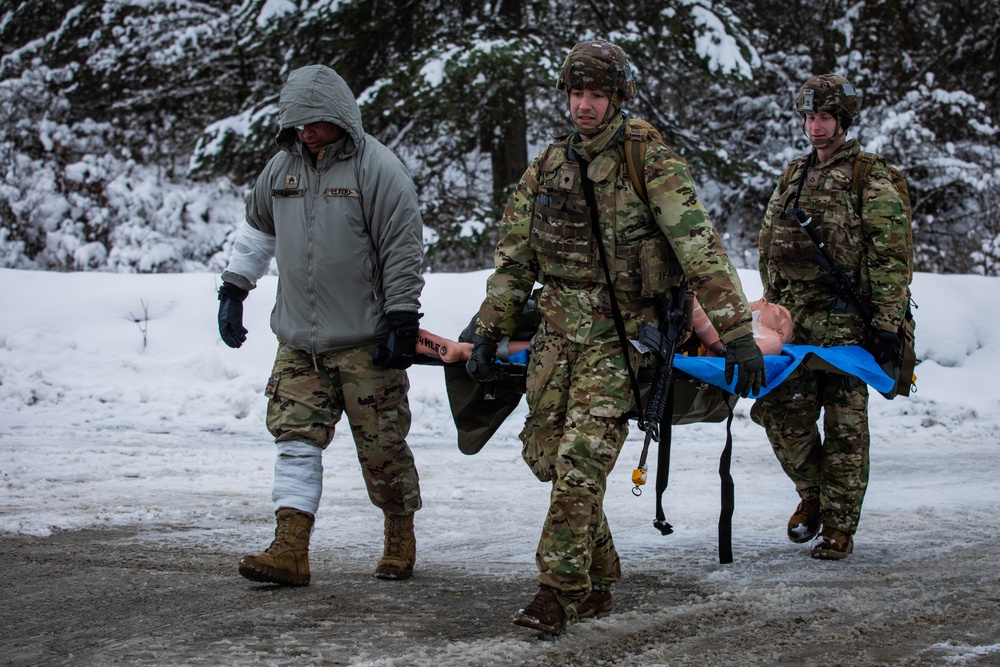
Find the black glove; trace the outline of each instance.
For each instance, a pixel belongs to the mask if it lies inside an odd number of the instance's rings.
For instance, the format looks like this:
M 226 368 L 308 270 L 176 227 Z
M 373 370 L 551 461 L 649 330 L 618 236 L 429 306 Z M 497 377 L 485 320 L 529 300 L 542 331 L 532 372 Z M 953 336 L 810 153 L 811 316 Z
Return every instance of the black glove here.
M 497 343 L 480 335 L 476 334 L 472 336 L 473 348 L 466 366 L 467 373 L 474 379 L 480 382 L 488 382 L 496 379 L 499 373 L 495 363 L 497 356 Z
M 899 344 L 899 339 L 897 333 L 891 331 L 879 330 L 872 335 L 869 341 L 867 348 L 879 365 L 884 365 L 894 360 Z
M 384 368 L 399 369 L 407 369 L 413 364 L 416 357 L 416 343 L 419 325 L 419 320 L 422 314 L 409 311 L 395 311 L 386 315 L 391 329 L 386 337 L 371 353 L 373 363 Z
M 221 338 L 229 347 L 238 348 L 245 342 L 248 331 L 243 325 L 243 307 L 242 302 L 248 297 L 248 291 L 242 289 L 229 282 L 224 281 L 219 289 L 218 296 L 220 303 L 218 315 L 219 330 Z
M 743 336 L 732 341 L 724 348 L 725 360 L 724 377 L 727 384 L 733 381 L 735 367 L 739 369 L 737 381 L 733 391 L 744 398 L 752 393 L 757 394 L 762 387 L 766 387 L 766 371 L 763 355 L 751 332 Z

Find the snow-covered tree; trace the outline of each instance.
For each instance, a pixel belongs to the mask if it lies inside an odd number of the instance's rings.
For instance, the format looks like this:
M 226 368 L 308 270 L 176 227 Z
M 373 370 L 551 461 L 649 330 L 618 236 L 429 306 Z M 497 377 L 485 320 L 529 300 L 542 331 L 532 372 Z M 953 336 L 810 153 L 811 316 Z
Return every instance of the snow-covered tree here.
M 668 0 L 654 4 L 637 0 L 531 0 L 395 2 L 376 0 L 0 0 L 0 153 L 5 159 L 0 185 L 0 265 L 61 270 L 172 271 L 218 269 L 242 212 L 242 194 L 274 151 L 278 92 L 290 69 L 318 62 L 335 68 L 358 95 L 366 128 L 404 158 L 420 190 L 430 268 L 458 271 L 489 266 L 501 206 L 529 160 L 552 136 L 570 131 L 565 98 L 553 85 L 564 56 L 577 41 L 606 37 L 623 45 L 632 61 L 640 93 L 626 110 L 652 122 L 687 162 L 730 252 L 743 267 L 756 265 L 756 235 L 766 201 L 785 163 L 808 149 L 794 105 L 796 90 L 809 75 L 836 70 L 862 90 L 864 109 L 853 130 L 865 146 L 904 169 L 913 199 L 918 270 L 998 273 L 1000 158 L 998 151 L 1000 14 L 994 4 L 960 0 L 827 0 L 821 4 L 768 1 Z

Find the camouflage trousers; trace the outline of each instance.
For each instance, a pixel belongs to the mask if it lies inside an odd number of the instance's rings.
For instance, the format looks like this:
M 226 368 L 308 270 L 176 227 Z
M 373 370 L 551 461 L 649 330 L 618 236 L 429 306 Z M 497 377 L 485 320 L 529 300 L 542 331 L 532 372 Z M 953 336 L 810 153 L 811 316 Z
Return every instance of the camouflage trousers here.
M 868 422 L 868 386 L 863 384 L 847 388 L 844 375 L 800 369 L 772 391 L 756 401 L 751 411 L 751 420 L 764 427 L 777 459 L 803 499 L 819 498 L 822 523 L 852 535 L 856 532 L 869 479 L 870 463 L 869 457 L 870 441 Z M 818 427 L 822 409 L 823 433 L 821 437 Z
M 345 412 L 351 429 L 370 501 L 389 515 L 411 514 L 422 506 L 415 460 L 405 440 L 412 422 L 407 397 L 409 386 L 405 371 L 377 367 L 371 361 L 372 346 L 356 347 L 313 356 L 281 343 L 279 347 L 270 379 L 265 392 L 268 397 L 267 427 L 277 442 L 293 440 L 307 441 L 324 450 L 332 442 L 336 426 Z
M 554 588 L 572 623 L 577 619 L 575 607 L 592 589 L 607 590 L 621 578 L 620 562 L 603 508 L 607 477 L 614 467 L 628 431 L 625 413 L 631 402 L 631 392 L 619 342 L 590 346 L 571 342 L 559 334 L 550 333 L 544 322 L 533 340 L 526 392 L 529 412 L 521 437 L 525 461 L 541 481 L 551 481 L 552 487 L 549 506 L 536 554 L 539 583 Z

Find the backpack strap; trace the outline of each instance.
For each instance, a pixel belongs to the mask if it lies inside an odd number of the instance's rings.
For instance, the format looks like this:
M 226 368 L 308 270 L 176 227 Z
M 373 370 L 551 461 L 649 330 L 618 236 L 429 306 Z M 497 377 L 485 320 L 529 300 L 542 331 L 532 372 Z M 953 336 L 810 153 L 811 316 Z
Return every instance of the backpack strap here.
M 627 169 L 633 187 L 642 201 L 648 205 L 648 193 L 644 175 L 644 169 L 647 135 L 645 131 L 633 123 L 628 123 L 627 129 L 628 135 L 625 141 L 625 157 Z
M 778 184 L 780 189 L 783 190 L 785 189 L 790 181 L 795 170 L 794 162 L 788 164 L 779 179 Z
M 863 191 L 864 186 L 874 165 L 880 159 L 877 154 L 864 151 L 860 151 L 855 160 L 853 168 L 853 183 L 856 199 L 856 211 L 859 216 L 861 215 Z

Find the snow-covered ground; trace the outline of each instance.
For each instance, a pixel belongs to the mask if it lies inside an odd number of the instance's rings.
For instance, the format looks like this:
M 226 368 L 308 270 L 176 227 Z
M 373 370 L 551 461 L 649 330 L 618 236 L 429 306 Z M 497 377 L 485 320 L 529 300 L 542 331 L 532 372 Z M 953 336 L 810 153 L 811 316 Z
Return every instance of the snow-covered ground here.
M 273 527 L 270 491 L 274 449 L 264 426 L 264 389 L 276 344 L 268 324 L 277 279 L 266 277 L 246 301 L 247 344 L 235 351 L 219 341 L 216 322 L 218 276 L 204 274 L 124 275 L 101 273 L 69 274 L 0 270 L 0 535 L 47 537 L 56 531 L 141 526 L 150 540 L 163 540 L 173 528 L 197 527 L 213 534 L 213 549 L 232 553 L 234 584 L 236 555 L 266 545 Z M 889 402 L 872 392 L 872 477 L 853 556 L 833 566 L 807 558 L 807 548 L 786 542 L 783 526 L 797 499 L 760 429 L 748 420 L 750 401 L 739 401 L 734 429 L 734 564 L 717 563 L 718 457 L 724 440 L 724 424 L 677 426 L 666 508 L 676 533 L 664 538 L 652 527 L 653 491 L 634 498 L 630 476 L 643 444 L 635 428 L 609 482 L 606 508 L 626 573 L 647 571 L 692 577 L 726 592 L 760 591 L 758 605 L 779 607 L 804 594 L 797 586 L 822 587 L 848 573 L 884 569 L 887 588 L 897 572 L 919 572 L 922 560 L 994 540 L 1000 528 L 1000 389 L 1000 316 L 989 304 L 1000 278 L 917 274 L 913 287 L 917 318 L 918 392 Z M 410 369 L 413 426 L 409 439 L 420 471 L 424 506 L 416 519 L 422 564 L 519 581 L 534 577 L 533 555 L 547 501 L 547 486 L 537 482 L 520 459 L 519 433 L 524 402 L 481 453 L 469 457 L 458 451 L 441 368 L 429 366 Z M 381 546 L 381 522 L 368 500 L 345 424 L 324 457 L 326 487 L 313 540 L 314 551 L 358 559 L 372 556 Z M 479 305 L 488 272 L 428 275 L 423 298 L 423 327 L 456 338 Z M 992 642 L 962 636 L 927 638 L 927 650 L 952 662 L 1000 660 L 1000 629 Z M 498 652 L 497 643 L 485 642 L 446 650 L 420 649 L 430 662 L 355 660 L 359 664 L 472 664 Z M 611 633 L 636 621 L 631 614 L 614 615 L 572 628 L 571 637 L 597 626 Z M 740 271 L 750 299 L 760 296 L 760 281 L 754 272 Z M 531 646 L 507 642 L 511 665 L 533 653 Z M 528 600 L 510 599 L 510 612 Z M 510 636 L 525 638 L 511 625 Z

